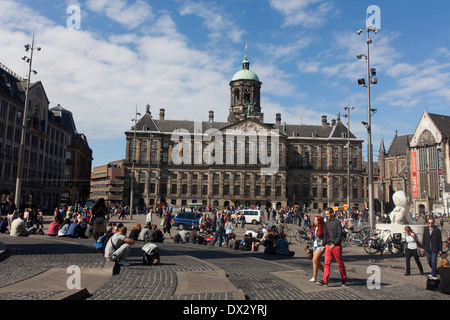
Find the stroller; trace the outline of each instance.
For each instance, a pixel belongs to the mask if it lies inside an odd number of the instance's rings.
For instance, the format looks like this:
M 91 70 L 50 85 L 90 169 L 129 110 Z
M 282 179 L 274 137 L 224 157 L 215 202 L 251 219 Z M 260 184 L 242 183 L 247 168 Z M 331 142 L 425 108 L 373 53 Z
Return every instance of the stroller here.
M 158 250 L 158 246 L 152 243 L 148 243 L 142 247 L 143 255 L 143 264 L 146 265 L 158 265 L 160 262 L 160 256 Z

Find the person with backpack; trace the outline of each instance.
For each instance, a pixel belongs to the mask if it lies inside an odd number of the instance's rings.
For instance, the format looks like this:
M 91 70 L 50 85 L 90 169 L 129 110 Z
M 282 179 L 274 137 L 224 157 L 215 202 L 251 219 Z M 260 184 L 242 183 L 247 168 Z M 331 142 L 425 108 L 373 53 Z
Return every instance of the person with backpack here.
M 117 261 L 119 266 L 129 266 L 130 264 L 127 259 L 131 250 L 131 245 L 135 245 L 135 241 L 131 239 L 126 237 L 127 232 L 127 228 L 123 225 L 106 243 L 104 256 L 107 260 L 112 261 Z

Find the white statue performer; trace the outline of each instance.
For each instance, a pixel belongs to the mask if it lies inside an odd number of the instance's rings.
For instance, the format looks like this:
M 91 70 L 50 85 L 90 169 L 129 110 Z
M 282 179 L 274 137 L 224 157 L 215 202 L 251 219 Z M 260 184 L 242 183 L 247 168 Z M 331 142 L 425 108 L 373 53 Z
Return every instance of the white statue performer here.
M 394 224 L 412 224 L 411 216 L 409 210 L 409 206 L 406 195 L 404 191 L 398 191 L 394 193 L 393 197 L 393 201 L 395 205 L 395 207 L 393 211 L 392 211 L 390 215 L 391 223 Z

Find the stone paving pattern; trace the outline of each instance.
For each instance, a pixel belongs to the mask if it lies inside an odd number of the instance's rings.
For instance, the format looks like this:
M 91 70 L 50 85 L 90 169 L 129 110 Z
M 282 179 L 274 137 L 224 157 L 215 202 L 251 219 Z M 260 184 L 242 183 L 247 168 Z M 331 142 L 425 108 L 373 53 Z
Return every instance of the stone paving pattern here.
M 132 248 L 129 259 L 131 267 L 116 267 L 109 280 L 102 287 L 86 296 L 86 300 L 232 300 L 236 298 L 236 291 L 240 289 L 245 300 L 256 301 L 269 300 L 425 300 L 450 300 L 450 296 L 425 290 L 426 278 L 417 273 L 415 262 L 412 261 L 412 276 L 404 277 L 404 256 L 385 255 L 368 256 L 361 247 L 350 248 L 345 246 L 343 255 L 349 281 L 349 287 L 340 287 L 340 277 L 337 265 L 333 261 L 329 288 L 320 287 L 308 281 L 312 274 L 311 260 L 304 256 L 304 244 L 294 244 L 290 246 L 297 254 L 291 258 L 264 255 L 261 251 L 255 252 L 248 252 L 195 244 L 176 244 L 168 238 L 163 244 L 158 244 L 162 262 L 156 266 L 146 266 L 142 264 L 142 250 L 143 242 L 137 242 Z M 77 265 L 83 268 L 104 268 L 106 259 L 93 247 L 93 239 L 72 239 L 33 235 L 27 238 L 18 238 L 0 234 L 0 242 L 8 248 L 7 253 L 0 261 L 0 289 L 33 277 L 53 268 L 66 268 L 71 265 Z M 227 279 L 236 289 L 228 292 L 214 292 L 214 280 L 205 285 L 205 291 L 177 294 L 179 274 L 198 274 L 224 270 Z M 22 292 L 0 292 L 0 300 L 45 300 L 60 293 L 60 291 L 41 291 L 28 288 Z M 382 271 L 382 282 L 380 290 L 368 289 L 366 282 L 368 277 L 367 270 L 368 265 L 378 265 Z M 118 222 L 126 222 L 129 230 L 145 216 L 136 216 L 131 220 L 114 220 Z M 430 272 L 426 261 L 423 257 L 421 260 L 426 272 Z M 244 229 L 236 231 L 242 235 Z

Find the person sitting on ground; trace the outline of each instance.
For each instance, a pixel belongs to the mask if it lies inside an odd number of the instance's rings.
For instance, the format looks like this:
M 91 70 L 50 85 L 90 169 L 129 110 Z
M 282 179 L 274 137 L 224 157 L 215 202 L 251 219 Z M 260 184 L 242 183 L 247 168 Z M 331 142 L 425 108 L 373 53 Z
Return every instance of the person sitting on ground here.
M 273 233 L 269 233 L 263 243 L 264 250 L 264 254 L 276 255 L 275 245 L 275 242 Z
M 157 242 L 162 243 L 164 240 L 164 236 L 161 230 L 159 230 L 157 225 L 153 223 L 148 231 L 148 240 L 146 241 L 153 242 Z
M 187 243 L 189 240 L 189 231 L 186 230 L 184 226 L 181 231 L 179 233 L 181 238 L 180 239 L 182 243 Z
M 192 243 L 199 244 L 203 244 L 204 242 L 203 236 L 202 238 L 199 233 L 198 234 L 199 228 L 194 226 L 192 230 L 189 234 L 189 242 Z
M 285 234 L 280 232 L 279 237 L 276 241 L 275 247 L 276 255 L 290 256 L 294 256 L 295 252 L 289 250 L 289 245 L 285 237 Z
M 79 237 L 82 238 L 88 238 L 86 234 L 87 229 L 87 225 L 85 220 L 83 219 L 79 224 Z
M 141 225 L 142 224 L 138 224 L 130 231 L 129 238 L 134 240 L 138 240 L 138 238 L 142 228 Z
M 239 249 L 239 242 L 236 238 L 236 234 L 232 233 L 229 241 L 227 247 L 230 249 Z
M 5 234 L 5 233 L 9 233 L 8 227 L 8 223 L 6 215 L 5 217 L 3 217 L 1 222 L 0 223 L 0 233 Z
M 440 280 L 438 288 L 438 291 L 445 294 L 450 294 L 450 265 L 449 260 L 445 257 L 441 257 L 439 260 L 437 268 L 437 272 L 439 280 Z
M 59 214 L 54 216 L 53 220 L 50 224 L 47 233 L 47 235 L 52 236 L 57 236 L 58 234 L 58 232 L 61 227 L 61 218 Z
M 30 232 L 27 231 L 26 226 L 24 219 L 24 214 L 23 212 L 19 212 L 17 218 L 13 220 L 12 224 L 11 225 L 10 236 L 29 236 Z
M 242 245 L 241 249 L 245 251 L 255 251 L 255 239 L 253 238 L 251 233 L 247 234 L 249 235 L 244 236 L 244 240 L 242 241 Z
M 63 237 L 67 236 L 67 233 L 69 229 L 71 223 L 69 218 L 65 218 L 63 223 L 61 227 L 58 232 L 58 237 Z
M 80 228 L 78 220 L 79 219 L 75 217 L 74 219 L 73 217 L 73 221 L 69 226 L 69 228 L 66 234 L 66 236 L 73 238 L 77 238 L 80 236 L 79 232 Z
M 129 266 L 130 264 L 127 259 L 131 250 L 131 245 L 135 245 L 135 241 L 131 239 L 126 237 L 127 232 L 127 228 L 124 226 L 122 226 L 117 233 L 116 233 L 111 237 L 106 245 L 104 257 L 110 261 L 117 261 L 120 266 Z
M 148 223 L 143 227 L 142 227 L 138 237 L 137 240 L 142 241 L 148 241 L 148 232 L 151 228 L 149 224 Z
M 105 232 L 111 232 L 113 228 L 116 224 L 117 223 L 112 222 L 108 222 L 107 227 L 107 231 Z
M 85 231 L 85 235 L 88 239 L 89 238 L 93 237 L 93 222 L 91 219 L 89 222 L 88 220 L 87 226 Z

